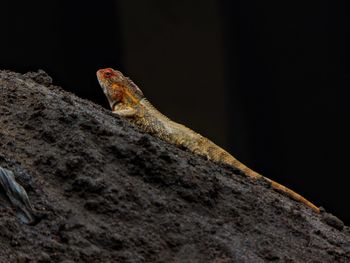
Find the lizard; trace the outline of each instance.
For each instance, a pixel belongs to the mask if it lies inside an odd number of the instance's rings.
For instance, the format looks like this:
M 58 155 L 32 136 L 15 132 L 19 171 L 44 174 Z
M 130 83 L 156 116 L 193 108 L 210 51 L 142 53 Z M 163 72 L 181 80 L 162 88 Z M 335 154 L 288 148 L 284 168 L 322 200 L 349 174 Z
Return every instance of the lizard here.
M 320 209 L 305 198 L 292 190 L 254 171 L 239 161 L 225 150 L 220 147 L 210 140 L 187 127 L 171 120 L 160 112 L 149 102 L 140 89 L 130 78 L 126 77 L 119 71 L 109 68 L 98 70 L 96 74 L 99 83 L 104 93 L 107 98 L 113 113 L 126 119 L 137 126 L 143 131 L 154 135 L 162 140 L 181 148 L 187 149 L 191 152 L 205 157 L 209 160 L 230 165 L 240 170 L 249 177 L 253 179 L 262 179 L 268 182 L 272 188 L 284 193 L 291 198 L 309 207 L 317 213 L 320 213 Z

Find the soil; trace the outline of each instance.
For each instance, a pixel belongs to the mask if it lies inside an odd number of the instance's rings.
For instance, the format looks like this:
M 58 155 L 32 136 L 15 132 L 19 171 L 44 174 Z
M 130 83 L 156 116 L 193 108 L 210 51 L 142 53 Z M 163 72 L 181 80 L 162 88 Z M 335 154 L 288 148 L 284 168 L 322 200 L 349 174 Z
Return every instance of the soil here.
M 0 70 L 0 166 L 14 171 L 16 178 L 26 190 L 34 208 L 44 216 L 36 225 L 28 225 L 21 222 L 10 204 L 2 200 L 0 207 L 0 262 L 241 262 L 345 262 L 350 262 L 350 229 L 334 216 L 324 211 L 317 215 L 310 209 L 273 190 L 263 181 L 253 181 L 234 168 L 214 163 L 168 144 L 144 133 L 100 106 L 77 97 L 52 84 L 51 78 L 42 71 L 23 74 Z

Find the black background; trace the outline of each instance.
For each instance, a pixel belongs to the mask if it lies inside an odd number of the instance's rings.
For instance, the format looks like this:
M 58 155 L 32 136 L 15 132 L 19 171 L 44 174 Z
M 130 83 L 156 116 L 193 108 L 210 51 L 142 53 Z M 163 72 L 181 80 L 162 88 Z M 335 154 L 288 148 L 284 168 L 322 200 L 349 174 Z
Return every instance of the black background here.
M 0 6 L 1 39 L 0 44 L 0 68 L 23 72 L 42 68 L 52 76 L 55 84 L 104 106 L 108 105 L 96 80 L 95 73 L 98 68 L 112 67 L 122 71 L 136 82 L 155 106 L 174 120 L 183 123 L 215 141 L 253 169 L 293 189 L 350 224 L 348 183 L 349 117 L 350 56 L 349 47 L 350 20 L 348 4 L 344 1 L 240 1 L 203 0 L 199 1 L 122 0 L 110 1 L 1 1 Z

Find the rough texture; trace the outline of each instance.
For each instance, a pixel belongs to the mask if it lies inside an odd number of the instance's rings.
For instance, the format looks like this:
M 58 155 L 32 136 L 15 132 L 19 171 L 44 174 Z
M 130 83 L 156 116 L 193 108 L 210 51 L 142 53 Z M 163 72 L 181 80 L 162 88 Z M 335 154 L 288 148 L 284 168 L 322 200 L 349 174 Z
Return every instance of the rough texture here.
M 320 215 L 270 188 L 265 182 L 253 181 L 231 168 L 216 164 L 167 144 L 139 131 L 101 107 L 78 98 L 51 84 L 51 80 L 43 71 L 24 75 L 0 70 L 0 166 L 14 171 L 19 182 L 25 187 L 34 207 L 46 215 L 36 226 L 21 224 L 9 205 L 0 204 L 0 262 L 244 262 L 350 262 L 350 230 L 337 218 L 324 212 Z

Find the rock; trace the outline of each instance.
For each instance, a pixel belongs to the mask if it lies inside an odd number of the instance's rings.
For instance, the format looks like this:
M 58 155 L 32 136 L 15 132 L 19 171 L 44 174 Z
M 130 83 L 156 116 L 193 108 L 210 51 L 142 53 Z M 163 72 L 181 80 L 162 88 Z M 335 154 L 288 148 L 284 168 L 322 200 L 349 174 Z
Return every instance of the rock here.
M 213 163 L 161 141 L 148 134 L 141 133 L 133 126 L 114 115 L 110 111 L 52 85 L 50 79 L 42 72 L 23 75 L 8 71 L 0 71 L 0 166 L 14 168 L 18 167 L 30 175 L 30 189 L 27 193 L 33 206 L 38 210 L 45 211 L 46 217 L 33 227 L 19 222 L 11 208 L 0 202 L 0 262 L 35 262 L 42 261 L 67 263 L 74 262 L 184 262 L 189 259 L 194 262 L 306 262 L 350 262 L 350 230 L 333 216 L 315 213 L 306 207 L 273 190 L 261 180 L 253 181 L 234 168 Z M 96 81 L 96 89 L 100 89 Z
M 331 226 L 340 231 L 342 231 L 344 227 L 344 224 L 340 219 L 333 215 L 328 213 L 324 213 L 323 215 L 322 213 L 322 221 Z

